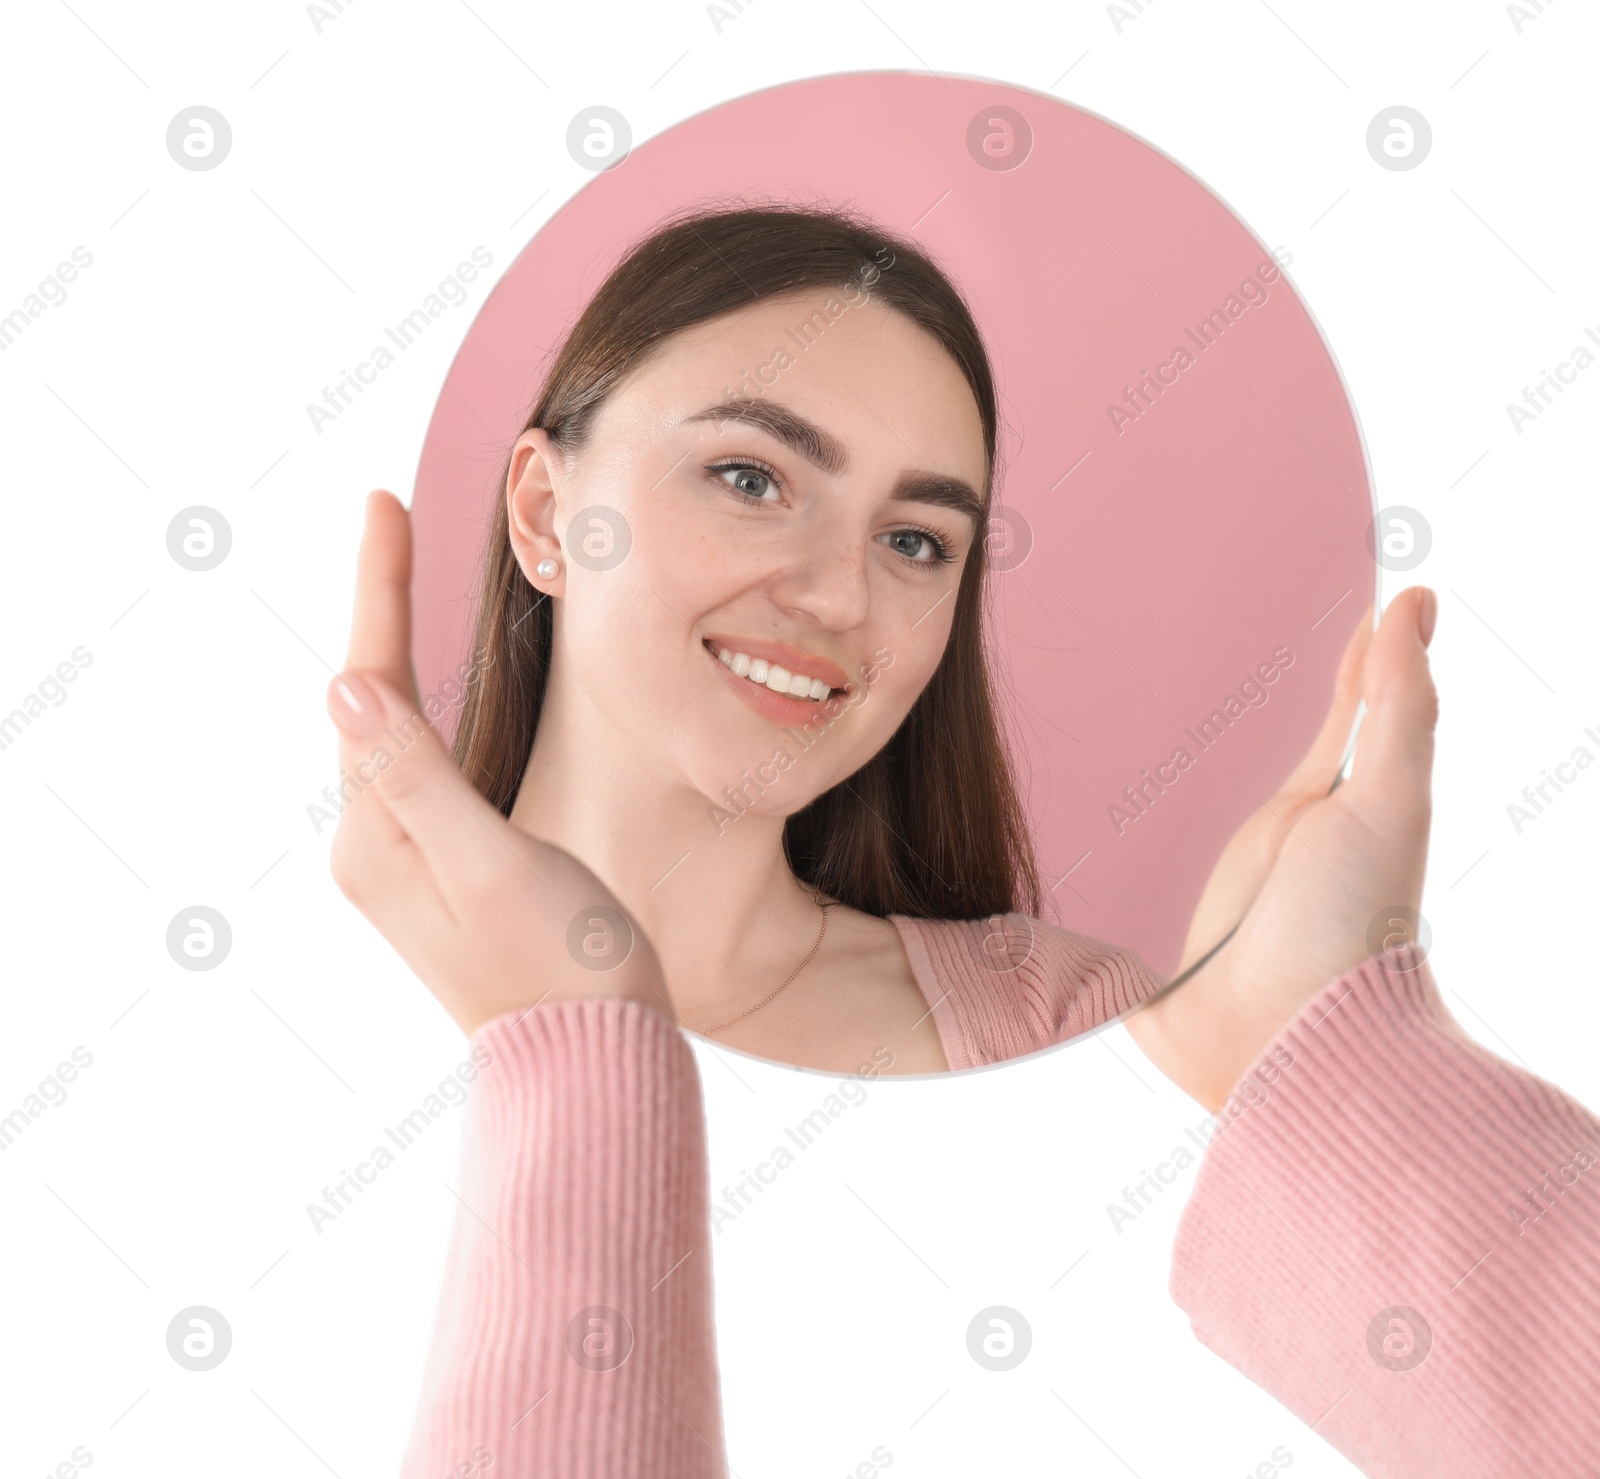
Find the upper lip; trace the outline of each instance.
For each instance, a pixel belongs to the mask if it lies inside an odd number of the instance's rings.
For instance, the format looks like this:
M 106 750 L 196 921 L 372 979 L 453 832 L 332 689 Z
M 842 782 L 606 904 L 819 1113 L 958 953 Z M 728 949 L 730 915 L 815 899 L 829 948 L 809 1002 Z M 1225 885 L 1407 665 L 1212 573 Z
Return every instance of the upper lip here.
M 782 666 L 790 672 L 821 680 L 834 689 L 848 688 L 848 677 L 837 664 L 825 658 L 804 652 L 781 641 L 766 639 L 710 633 L 703 639 L 715 650 L 726 648 L 735 653 L 745 653 L 754 658 L 762 658 Z

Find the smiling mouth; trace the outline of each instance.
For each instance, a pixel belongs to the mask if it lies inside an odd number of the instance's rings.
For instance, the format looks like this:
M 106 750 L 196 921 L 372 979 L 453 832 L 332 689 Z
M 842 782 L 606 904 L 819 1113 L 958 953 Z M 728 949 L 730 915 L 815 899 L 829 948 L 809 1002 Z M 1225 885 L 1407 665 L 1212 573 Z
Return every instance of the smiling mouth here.
M 831 697 L 844 695 L 845 690 L 832 688 L 823 680 L 795 673 L 773 662 L 712 643 L 708 638 L 702 644 L 706 651 L 723 663 L 735 677 L 779 695 L 799 702 L 819 705 Z

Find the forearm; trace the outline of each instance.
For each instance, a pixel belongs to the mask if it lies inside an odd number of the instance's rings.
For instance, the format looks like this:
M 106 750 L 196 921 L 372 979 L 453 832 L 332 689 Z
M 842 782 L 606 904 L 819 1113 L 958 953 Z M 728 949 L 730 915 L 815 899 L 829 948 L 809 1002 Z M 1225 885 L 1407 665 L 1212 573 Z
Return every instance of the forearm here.
M 1600 1120 L 1556 1087 L 1503 1061 L 1470 1039 L 1443 1007 L 1428 968 L 1408 946 L 1393 957 L 1374 957 L 1330 984 L 1286 1027 L 1257 1066 L 1257 1087 L 1209 1148 L 1175 1242 L 1171 1292 L 1205 1343 L 1278 1398 L 1372 1476 L 1466 1479 L 1525 1473 L 1574 1474 L 1590 1471 L 1600 1435 Z
M 707 1479 L 724 1471 L 714 1342 L 704 1114 L 692 1051 L 666 1016 L 635 1001 L 597 998 L 553 1003 L 493 1019 L 472 1037 L 494 1056 L 475 1089 L 460 1196 L 435 1335 L 402 1479 L 492 1470 L 497 1479 L 557 1475 L 572 1479 Z

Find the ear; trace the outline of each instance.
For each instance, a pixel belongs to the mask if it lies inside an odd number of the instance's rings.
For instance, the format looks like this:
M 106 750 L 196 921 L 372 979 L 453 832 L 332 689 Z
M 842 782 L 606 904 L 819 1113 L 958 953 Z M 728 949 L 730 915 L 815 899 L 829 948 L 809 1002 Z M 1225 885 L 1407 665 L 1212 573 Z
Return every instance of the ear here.
M 523 433 L 514 446 L 508 472 L 506 492 L 509 536 L 512 549 L 525 578 L 538 590 L 553 597 L 563 596 L 566 572 L 564 554 L 555 530 L 558 496 L 565 472 L 565 459 L 544 429 L 533 429 Z M 553 559 L 559 568 L 551 579 L 538 574 L 537 567 L 545 559 Z

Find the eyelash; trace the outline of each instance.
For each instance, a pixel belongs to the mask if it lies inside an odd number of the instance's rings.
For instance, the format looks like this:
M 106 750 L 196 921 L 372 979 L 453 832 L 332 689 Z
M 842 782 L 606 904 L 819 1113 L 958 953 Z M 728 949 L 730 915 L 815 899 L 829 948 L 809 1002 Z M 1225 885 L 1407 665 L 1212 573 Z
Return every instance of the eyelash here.
M 935 553 L 933 560 L 921 560 L 895 552 L 910 565 L 923 566 L 952 562 L 956 558 L 945 537 L 935 531 L 919 525 L 904 525 L 898 532 L 914 533 L 928 540 Z M 720 473 L 737 470 L 752 470 L 760 473 L 778 487 L 782 488 L 782 481 L 774 468 L 758 458 L 744 457 L 707 465 L 705 471 L 714 478 Z M 721 485 L 733 496 L 745 504 L 765 504 L 768 500 L 747 494 L 725 482 Z

